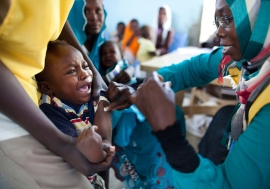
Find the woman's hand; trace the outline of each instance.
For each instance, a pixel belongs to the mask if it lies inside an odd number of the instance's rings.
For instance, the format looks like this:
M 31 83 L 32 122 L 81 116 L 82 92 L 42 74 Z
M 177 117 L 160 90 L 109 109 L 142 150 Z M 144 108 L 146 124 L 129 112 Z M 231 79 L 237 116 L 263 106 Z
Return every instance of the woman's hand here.
M 83 130 L 76 139 L 76 146 L 79 151 L 91 162 L 94 163 L 98 163 L 104 160 L 107 155 L 107 152 L 103 150 L 102 137 L 95 131 L 99 128 L 97 126 L 93 125 L 87 129 Z
M 162 83 L 157 73 L 158 72 L 152 72 L 147 79 L 137 90 L 137 92 L 130 96 L 130 101 L 135 104 L 148 120 L 154 131 L 163 130 L 168 126 L 174 124 L 176 120 L 175 107 L 175 96 L 174 92 L 170 89 L 170 82 Z
M 121 110 L 130 107 L 132 104 L 129 98 L 129 96 L 135 92 L 135 88 L 134 90 L 132 87 L 122 84 L 114 82 L 111 82 L 109 85 L 108 91 L 107 92 L 107 96 L 111 102 L 112 103 L 103 110 L 107 111 L 116 110 Z

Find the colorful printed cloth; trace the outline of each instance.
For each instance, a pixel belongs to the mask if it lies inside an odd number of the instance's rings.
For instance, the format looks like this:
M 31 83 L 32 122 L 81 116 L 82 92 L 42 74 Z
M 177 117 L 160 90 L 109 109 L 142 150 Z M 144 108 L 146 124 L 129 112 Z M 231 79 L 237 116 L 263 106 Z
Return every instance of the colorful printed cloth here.
M 231 9 L 242 54 L 242 59 L 239 61 L 231 61 L 229 57 L 224 57 L 221 63 L 221 68 L 223 72 L 223 75 L 229 74 L 233 76 L 237 86 L 236 91 L 239 100 L 239 104 L 231 120 L 228 125 L 227 132 L 223 140 L 223 143 L 229 143 L 228 147 L 238 140 L 239 136 L 244 132 L 249 124 L 248 119 L 248 110 L 246 106 L 247 102 L 249 102 L 249 108 L 260 93 L 262 88 L 264 88 L 270 83 L 267 79 L 270 73 L 270 65 L 269 61 L 270 53 L 270 26 L 269 28 L 270 20 L 270 14 L 269 10 L 270 6 L 270 1 L 262 1 L 258 0 L 252 1 L 244 1 L 246 6 L 244 6 L 242 1 L 226 0 Z M 249 98 L 252 94 L 253 98 Z
M 166 189 L 174 187 L 173 180 L 172 169 L 166 160 L 166 158 L 162 148 L 156 137 L 152 133 L 151 127 L 139 110 L 133 105 L 128 109 L 121 111 L 116 111 L 112 112 L 113 136 L 113 142 L 122 149 L 117 151 L 112 165 L 114 169 L 117 178 L 123 181 L 126 189 L 136 189 L 140 188 L 145 189 Z M 176 108 L 177 116 L 182 121 L 184 127 L 184 120 L 183 113 L 180 108 Z M 183 126 L 182 130 L 185 134 L 185 129 Z
M 49 119 L 53 122 L 56 127 L 64 133 L 75 138 L 85 129 L 89 128 L 92 124 L 94 120 L 94 115 L 98 107 L 93 108 L 92 101 L 92 97 L 89 102 L 84 104 L 80 106 L 75 106 L 67 102 L 62 101 L 56 97 L 43 94 L 40 100 L 39 105 L 40 103 L 40 108 Z M 104 181 L 99 175 L 95 173 L 87 178 L 95 189 L 105 189 Z M 102 100 L 108 101 L 104 96 L 100 96 L 99 101 Z

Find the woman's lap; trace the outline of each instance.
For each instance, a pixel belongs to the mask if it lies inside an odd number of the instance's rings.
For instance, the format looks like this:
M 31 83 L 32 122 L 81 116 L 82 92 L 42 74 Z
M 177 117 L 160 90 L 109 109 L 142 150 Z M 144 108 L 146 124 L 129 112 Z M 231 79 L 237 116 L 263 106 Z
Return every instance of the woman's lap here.
M 48 150 L 30 135 L 24 133 L 24 135 L 4 140 L 0 140 L 0 171 L 12 186 L 14 188 L 22 188 L 28 189 L 35 188 L 93 188 L 89 182 L 86 177 L 77 171 L 73 168 L 60 157 L 56 155 Z M 6 124 L 16 124 L 2 115 L 0 117 L 0 127 L 4 128 Z

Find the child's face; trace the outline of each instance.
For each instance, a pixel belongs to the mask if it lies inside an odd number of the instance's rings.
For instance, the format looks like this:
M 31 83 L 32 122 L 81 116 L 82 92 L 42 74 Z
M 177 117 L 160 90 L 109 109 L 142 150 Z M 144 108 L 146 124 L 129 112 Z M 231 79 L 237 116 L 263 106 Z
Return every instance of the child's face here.
M 108 68 L 114 64 L 116 62 L 122 59 L 122 58 L 119 47 L 116 44 L 110 43 L 106 44 L 101 50 L 101 63 L 104 67 Z
M 134 33 L 137 29 L 138 31 L 138 23 L 134 21 L 130 23 L 130 28 Z
M 104 20 L 104 14 L 102 4 L 100 1 L 101 0 L 86 0 L 86 3 L 84 11 L 86 19 L 87 19 L 87 25 L 85 29 L 87 34 L 94 35 L 99 33 L 102 27 Z
M 126 25 L 121 24 L 117 27 L 117 31 L 119 35 L 123 35 L 124 34 L 125 26 Z
M 56 56 L 52 56 L 46 57 L 46 69 L 48 68 L 47 76 L 49 81 L 48 80 L 48 85 L 51 90 L 53 95 L 58 98 L 66 101 L 75 105 L 80 105 L 85 103 L 90 100 L 91 87 L 92 79 L 93 75 L 91 70 L 89 69 L 88 64 L 84 59 L 82 55 L 79 51 L 74 48 L 70 46 L 61 46 L 58 48 L 61 48 L 60 53 Z M 47 66 L 47 61 L 49 65 Z

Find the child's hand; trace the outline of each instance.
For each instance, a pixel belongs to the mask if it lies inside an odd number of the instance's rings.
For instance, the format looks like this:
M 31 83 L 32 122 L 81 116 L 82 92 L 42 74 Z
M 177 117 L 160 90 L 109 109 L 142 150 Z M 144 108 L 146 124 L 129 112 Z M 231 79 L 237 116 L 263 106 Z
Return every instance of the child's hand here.
M 110 145 L 112 144 L 107 143 L 103 143 L 103 149 L 107 154 L 108 155 L 114 155 L 115 153 L 115 146 Z
M 83 130 L 76 139 L 76 146 L 79 151 L 91 162 L 94 163 L 98 163 L 104 160 L 107 155 L 108 154 L 104 151 L 103 150 L 102 140 L 101 136 L 95 131 L 99 128 L 98 127 L 93 125 L 87 129 Z
M 134 70 L 133 66 L 129 66 L 129 67 L 124 70 L 123 70 L 115 77 L 113 81 L 120 83 L 123 83 L 124 84 L 130 81 L 134 74 Z

